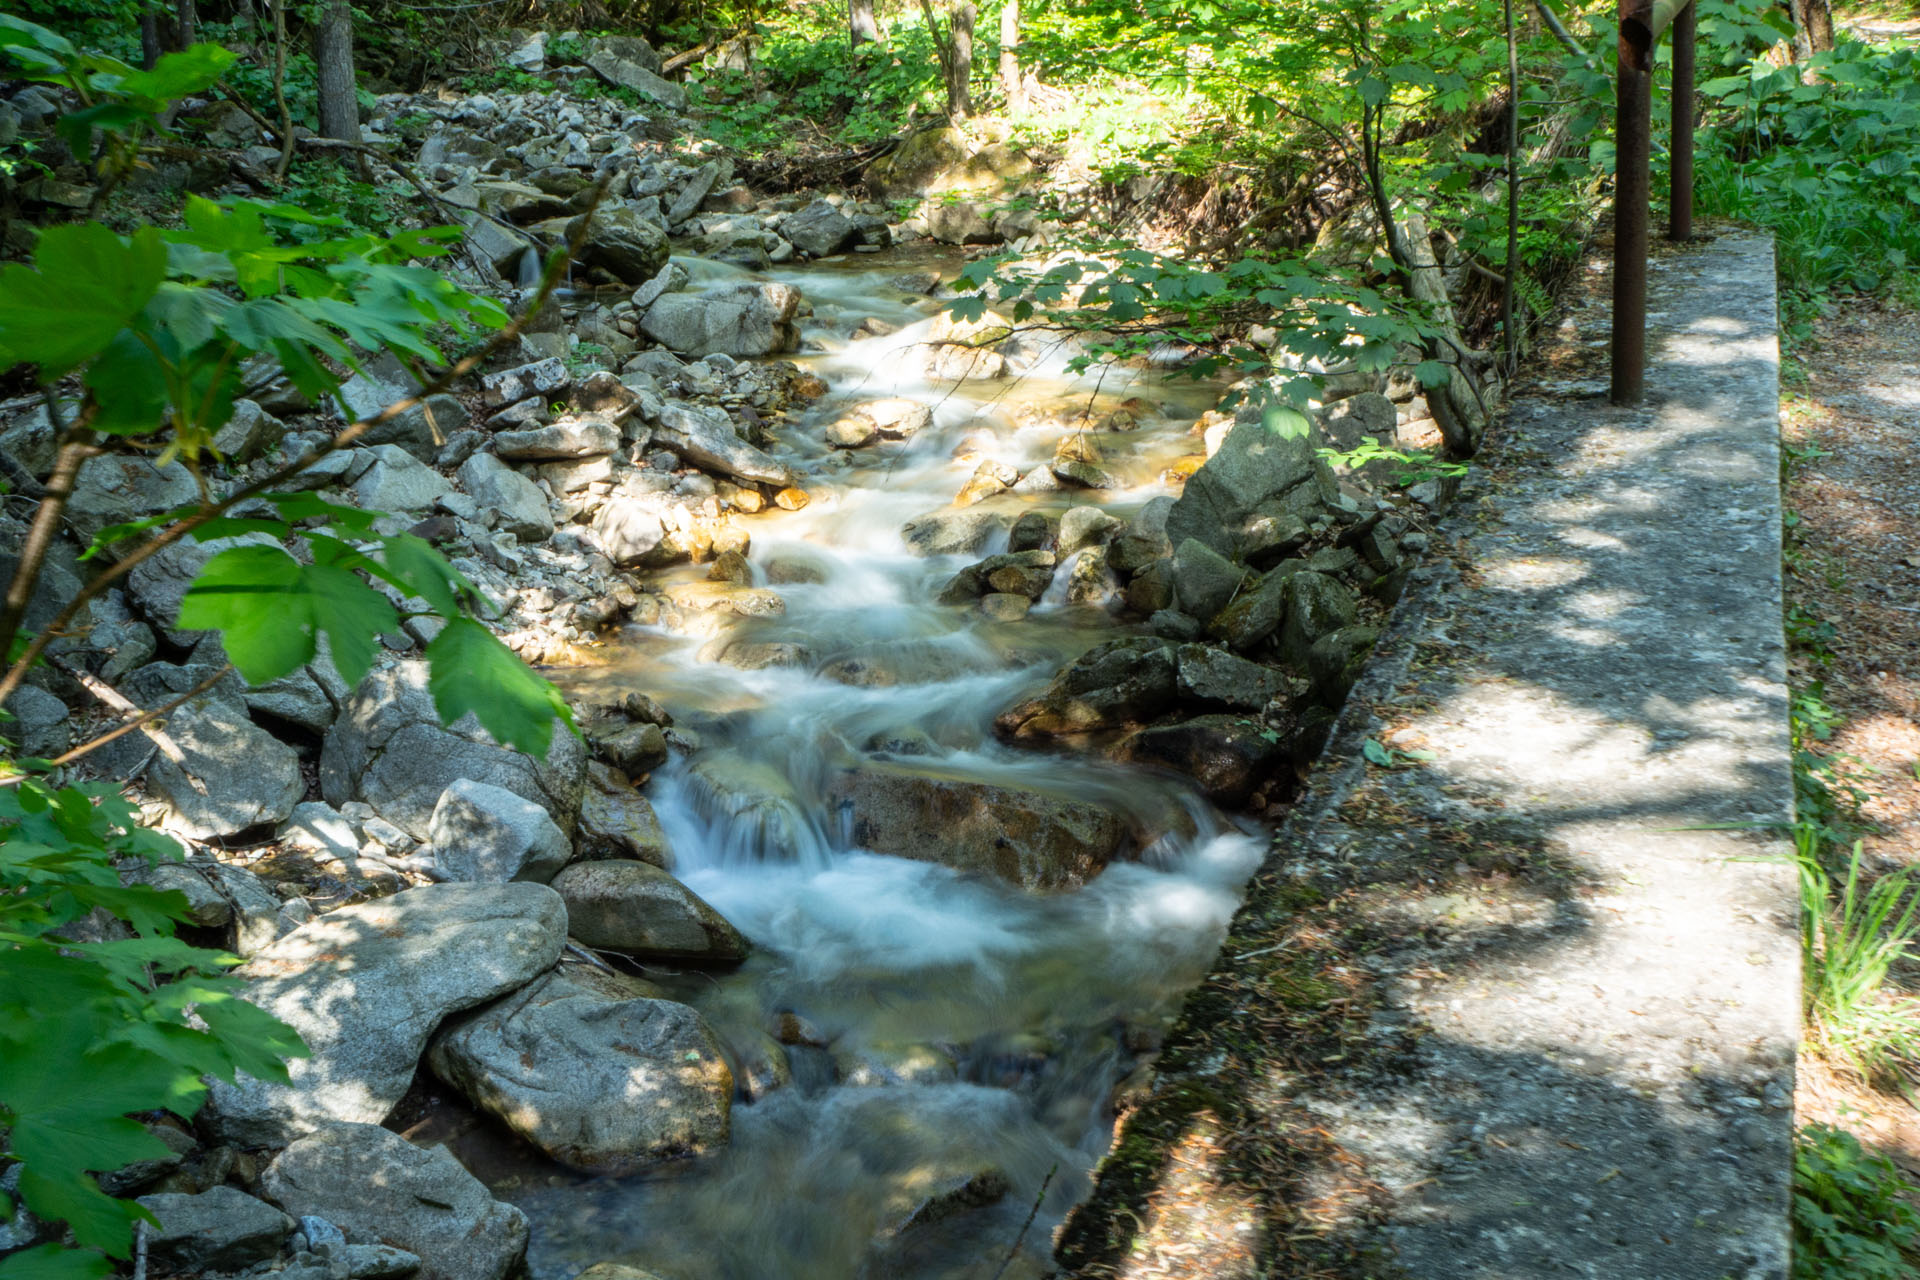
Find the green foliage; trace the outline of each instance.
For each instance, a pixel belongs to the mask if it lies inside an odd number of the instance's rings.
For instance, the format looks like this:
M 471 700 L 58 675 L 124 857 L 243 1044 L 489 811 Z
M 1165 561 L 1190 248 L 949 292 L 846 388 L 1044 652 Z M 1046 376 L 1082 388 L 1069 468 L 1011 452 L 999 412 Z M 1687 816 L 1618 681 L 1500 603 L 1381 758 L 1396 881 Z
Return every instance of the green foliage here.
M 1418 340 L 1427 329 L 1423 321 L 1342 271 L 1250 255 L 1218 269 L 1112 242 L 1091 244 L 1035 265 L 1009 254 L 971 263 L 953 285 L 966 292 L 948 307 L 957 320 L 978 324 L 995 305 L 1004 309 L 1014 325 L 1026 325 L 1078 338 L 1086 351 L 1069 365 L 1077 373 L 1103 359 L 1138 360 L 1170 340 L 1212 349 L 1187 367 L 1193 377 L 1231 376 L 1261 380 L 1258 394 L 1304 407 L 1319 391 L 1313 368 L 1348 367 L 1365 371 L 1385 370 L 1396 361 L 1401 345 Z M 1257 323 L 1273 328 L 1277 336 L 1270 351 L 1241 342 L 1217 350 L 1219 333 Z M 1422 379 L 1446 377 L 1445 366 L 1422 366 Z
M 1795 1147 L 1793 1193 L 1794 1280 L 1905 1280 L 1920 1266 L 1920 1212 L 1910 1200 L 1915 1191 L 1886 1156 L 1869 1156 L 1851 1134 L 1823 1125 L 1810 1125 L 1800 1131 Z
M 238 1070 L 268 1080 L 287 1078 L 282 1060 L 306 1051 L 290 1028 L 238 997 L 240 983 L 220 974 L 237 959 L 186 944 L 173 935 L 188 906 L 179 894 L 121 882 L 118 860 L 152 864 L 180 856 L 172 841 L 138 827 L 136 810 L 109 785 L 54 787 L 32 777 L 0 793 L 0 1141 L 5 1157 L 21 1164 L 19 1196 L 36 1216 L 69 1224 L 82 1254 L 51 1247 L 35 1251 L 45 1274 L 102 1274 L 99 1253 L 126 1258 L 135 1221 L 151 1217 L 135 1204 L 102 1193 L 92 1174 L 168 1153 L 129 1113 L 165 1110 L 190 1118 L 206 1096 L 205 1076 L 231 1081 Z M 105 917 L 124 923 L 128 937 L 74 941 L 76 924 Z M 0 1275 L 29 1275 L 28 1264 L 8 1262 Z
M 419 198 L 412 188 L 402 183 L 373 184 L 357 178 L 349 166 L 332 157 L 301 157 L 290 165 L 282 202 L 313 213 L 340 219 L 339 225 L 368 233 L 403 222 L 408 203 Z
M 1441 478 L 1463 478 L 1468 472 L 1467 464 L 1442 460 L 1425 450 L 1402 450 L 1383 446 L 1375 436 L 1363 436 L 1361 445 L 1352 450 L 1341 451 L 1330 448 L 1319 448 L 1320 456 L 1333 465 L 1357 468 L 1373 462 L 1398 464 L 1392 483 L 1405 487 Z
M 1911 287 L 1920 257 L 1920 222 L 1913 213 L 1920 200 L 1920 54 L 1910 47 L 1882 48 L 1845 40 L 1834 51 L 1817 55 L 1807 64 L 1776 67 L 1759 60 L 1701 85 L 1702 95 L 1717 104 L 1712 128 L 1704 135 L 1696 194 L 1701 210 L 1758 223 L 1776 232 L 1782 283 L 1803 306 L 1829 290 L 1870 292 Z
M 1920 931 L 1920 902 L 1910 873 L 1903 871 L 1882 876 L 1868 884 L 1864 881 L 1861 844 L 1856 841 L 1838 894 L 1817 858 L 1800 858 L 1804 897 L 1818 907 L 1807 912 L 1804 944 L 1808 1006 L 1825 1049 L 1844 1065 L 1869 1078 L 1901 1063 L 1920 1061 L 1920 1002 L 1892 995 L 1883 989 L 1892 966 L 1910 956 Z
M 163 55 L 152 70 L 142 70 L 109 55 L 83 50 L 50 29 L 11 15 L 0 14 L 0 69 L 8 69 L 19 78 L 62 86 L 78 94 L 83 108 L 60 118 L 55 130 L 77 156 L 93 156 L 96 132 L 124 164 L 128 158 L 127 149 L 148 132 L 165 132 L 164 113 L 174 99 L 208 89 L 231 67 L 235 56 L 217 45 L 199 44 L 181 52 Z

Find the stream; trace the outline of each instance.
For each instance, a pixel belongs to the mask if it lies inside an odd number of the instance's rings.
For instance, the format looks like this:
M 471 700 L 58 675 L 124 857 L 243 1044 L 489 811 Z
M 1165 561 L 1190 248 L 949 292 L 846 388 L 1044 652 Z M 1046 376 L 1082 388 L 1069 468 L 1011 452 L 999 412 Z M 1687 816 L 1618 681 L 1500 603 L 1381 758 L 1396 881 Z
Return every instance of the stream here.
M 992 718 L 1084 650 L 1119 633 L 1108 614 L 1065 601 L 1066 565 L 1028 617 L 1004 624 L 934 598 L 956 570 L 1006 546 L 1006 533 L 979 554 L 921 557 L 902 541 L 904 521 L 950 502 L 983 457 L 1026 466 L 1050 461 L 1062 433 L 1060 405 L 1105 409 L 1134 396 L 1152 405 L 1135 431 L 1101 433 L 1102 463 L 1123 487 L 1033 494 L 1023 499 L 1044 512 L 1095 500 L 1123 519 L 1166 489 L 1158 477 L 1173 460 L 1197 451 L 1188 430 L 1221 389 L 1128 369 L 1068 377 L 1062 353 L 1040 353 L 1011 379 L 935 383 L 920 371 L 932 301 L 892 283 L 908 270 L 956 272 L 961 259 L 902 250 L 765 274 L 800 289 L 812 307 L 798 361 L 831 387 L 773 449 L 812 498 L 807 507 L 751 520 L 753 584 L 778 591 L 786 612 L 701 637 L 630 626 L 599 667 L 567 673 L 575 694 L 653 693 L 703 744 L 655 775 L 647 791 L 672 842 L 675 874 L 729 918 L 756 947 L 735 971 L 646 970 L 647 979 L 701 1011 L 727 1051 L 737 1082 L 730 1144 L 715 1154 L 617 1181 L 522 1167 L 490 1180 L 533 1221 L 533 1280 L 566 1280 L 594 1261 L 619 1260 L 671 1280 L 848 1280 L 852 1277 L 1031 1278 L 1049 1270 L 1051 1231 L 1082 1196 L 1111 1138 L 1114 1092 L 1152 1056 L 1184 993 L 1203 976 L 1263 843 L 1211 810 L 1185 782 L 1088 758 L 1020 751 L 995 742 Z M 1168 836 L 1078 888 L 1044 895 L 930 862 L 863 852 L 826 792 L 832 772 L 862 761 L 1037 789 L 1129 813 L 1185 809 L 1196 835 Z M 908 439 L 844 453 L 822 443 L 821 427 L 851 403 L 895 395 L 931 405 L 934 422 Z M 803 645 L 796 663 L 745 670 L 718 660 L 727 644 Z M 716 766 L 749 783 L 759 802 L 747 809 L 712 780 Z M 696 285 L 735 270 L 696 261 Z M 849 337 L 871 319 L 885 336 Z

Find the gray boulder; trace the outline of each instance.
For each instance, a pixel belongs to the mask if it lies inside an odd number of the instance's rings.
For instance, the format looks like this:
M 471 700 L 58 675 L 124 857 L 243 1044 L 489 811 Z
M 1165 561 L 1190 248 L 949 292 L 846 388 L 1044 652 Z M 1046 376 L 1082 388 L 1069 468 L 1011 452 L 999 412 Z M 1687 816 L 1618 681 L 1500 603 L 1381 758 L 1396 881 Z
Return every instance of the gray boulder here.
M 1268 425 L 1257 412 L 1244 411 L 1213 457 L 1191 476 L 1167 516 L 1166 535 L 1175 546 L 1192 537 L 1229 559 L 1247 560 L 1290 550 L 1305 540 L 1309 522 L 1322 514 L 1338 493 L 1331 472 L 1317 457 L 1311 431 L 1289 431 L 1287 422 L 1298 422 L 1297 414 Z
M 600 415 L 581 415 L 564 419 L 545 426 L 497 433 L 494 438 L 494 451 L 500 458 L 521 461 L 574 460 L 608 455 L 619 449 L 621 442 L 620 428 L 613 422 Z
M 431 459 L 448 437 L 470 424 L 471 416 L 462 402 L 451 395 L 437 394 L 370 429 L 356 441 L 361 446 L 396 445 L 418 459 Z M 411 391 L 362 373 L 342 384 L 334 399 L 342 417 L 348 424 L 379 415 L 386 407 L 406 397 Z
M 792 483 L 791 472 L 756 447 L 740 439 L 724 410 L 672 401 L 664 406 L 652 440 L 692 465 L 719 472 L 740 482 L 784 487 Z
M 854 223 L 828 200 L 817 200 L 785 219 L 780 226 L 781 233 L 800 251 L 812 257 L 824 257 L 841 252 L 856 239 L 857 231 Z
M 187 470 L 177 462 L 160 468 L 142 458 L 106 455 L 90 458 L 82 466 L 62 516 L 69 530 L 84 547 L 106 528 L 199 502 L 200 492 Z
M 594 540 L 606 556 L 620 566 L 637 564 L 660 546 L 667 533 L 661 516 L 667 505 L 661 494 L 632 482 L 624 482 L 615 487 L 595 512 L 591 526 Z
M 472 882 L 549 881 L 569 862 L 573 851 L 567 837 L 540 806 L 502 788 L 462 778 L 447 788 L 436 806 L 427 831 L 438 869 L 451 880 Z
M 297 752 L 254 724 L 242 704 L 224 697 L 208 696 L 195 700 L 167 717 L 166 733 L 180 750 L 183 763 L 177 764 L 164 754 L 155 754 L 147 775 L 148 787 L 172 809 L 171 827 L 194 840 L 214 840 L 287 819 L 306 790 Z
M 1177 659 L 1173 645 L 1157 637 L 1122 637 L 1095 647 L 1058 672 L 1040 696 L 1015 705 L 996 719 L 996 729 L 1003 735 L 1018 739 L 1071 737 L 1141 724 L 1172 710 L 1178 698 Z
M 379 1123 L 406 1092 L 428 1039 L 445 1017 L 515 990 L 555 963 L 567 933 L 566 910 L 558 896 L 542 884 L 437 884 L 338 909 L 299 928 L 253 957 L 237 974 L 249 980 L 243 997 L 291 1025 L 313 1052 L 289 1063 L 290 1084 L 270 1083 L 242 1074 L 234 1084 L 213 1080 L 204 1119 L 223 1140 L 246 1146 L 277 1145 L 337 1122 Z
M 512 533 L 523 543 L 540 543 L 553 535 L 555 524 L 547 499 L 536 484 L 493 455 L 477 452 L 460 467 L 458 475 L 461 486 L 483 509 L 493 512 L 495 526 Z
M 149 1259 L 164 1270 L 188 1274 L 240 1270 L 277 1255 L 294 1226 L 292 1219 L 279 1210 L 232 1187 L 218 1186 L 198 1194 L 163 1193 L 139 1197 L 138 1203 L 155 1215 L 160 1225 L 148 1233 Z
M 1177 650 L 1177 687 L 1182 701 L 1217 704 L 1244 710 L 1259 710 L 1288 689 L 1284 673 L 1206 645 L 1185 644 Z
M 215 434 L 212 444 L 222 456 L 232 463 L 249 462 L 267 452 L 281 441 L 286 433 L 285 425 L 252 400 L 242 399 L 235 402 L 232 416 Z
M 384 818 L 417 838 L 426 838 L 434 809 L 446 788 L 461 777 L 501 787 L 541 806 L 565 833 L 573 829 L 584 778 L 585 753 L 575 736 L 556 727 L 548 756 L 543 762 L 495 743 L 472 716 L 443 727 L 427 688 L 426 663 L 403 662 L 371 674 L 349 697 L 322 747 L 319 778 L 325 800 L 336 807 L 362 799 Z
M 617 51 L 612 46 L 616 41 L 629 48 L 635 44 L 646 44 L 635 37 L 603 37 L 587 58 L 587 65 L 611 84 L 630 89 L 675 111 L 685 110 L 688 94 L 684 87 L 664 79 L 658 74 L 657 54 L 651 69 L 642 62 Z
M 579 850 L 586 859 L 631 858 L 670 870 L 673 861 L 665 832 L 650 802 L 636 790 L 623 774 L 596 761 L 588 765 L 588 784 L 584 792 L 576 832 Z
M 588 266 L 599 267 L 626 284 L 637 286 L 650 280 L 664 267 L 671 253 L 665 232 L 631 208 L 622 206 L 596 210 L 578 251 L 579 259 Z M 567 242 L 571 244 L 589 215 L 583 214 L 566 225 Z
M 1188 538 L 1175 547 L 1172 562 L 1175 593 L 1180 610 L 1204 623 L 1218 613 L 1232 600 L 1246 575 L 1246 571 L 1198 539 Z
M 399 445 L 386 444 L 355 451 L 355 466 L 348 471 L 348 478 L 356 505 L 366 510 L 400 513 L 424 512 L 454 489 L 449 481 Z
M 1302 571 L 1287 579 L 1285 618 L 1278 635 L 1281 654 L 1299 670 L 1309 670 L 1312 664 L 1311 651 L 1315 643 L 1323 637 L 1353 623 L 1356 616 L 1356 603 L 1352 592 L 1335 577 L 1312 571 Z
M 684 222 L 697 211 L 718 180 L 720 171 L 719 162 L 708 162 L 697 169 L 669 206 L 665 215 L 669 226 L 676 226 Z
M 560 395 L 569 387 L 571 380 L 563 362 L 557 358 L 548 358 L 512 368 L 483 375 L 480 380 L 484 403 L 489 408 L 503 408 L 533 397 L 547 397 Z
M 749 948 L 745 939 L 715 909 L 664 870 L 641 861 L 617 860 L 577 863 L 560 872 L 551 883 L 566 904 L 572 935 L 587 945 L 633 955 L 684 960 L 729 963 L 743 960 Z
M 6 710 L 13 718 L 0 731 L 13 740 L 17 757 L 50 759 L 64 753 L 72 744 L 70 711 L 58 697 L 34 685 L 23 685 L 6 701 Z
M 664 1158 L 706 1152 L 728 1141 L 733 1078 L 709 1027 L 689 1006 L 651 997 L 655 988 L 628 977 L 567 964 L 494 1005 L 453 1020 L 435 1037 L 427 1058 L 435 1073 L 550 1157 L 575 1169 L 615 1176 L 633 1173 Z
M 794 322 L 802 296 L 792 286 L 776 283 L 752 283 L 704 293 L 668 293 L 655 300 L 642 316 L 641 327 L 650 338 L 681 354 L 699 356 L 720 353 L 735 356 L 760 356 L 797 350 L 800 335 Z
M 419 1280 L 505 1280 L 520 1269 L 530 1235 L 525 1217 L 517 1208 L 495 1201 L 482 1183 L 465 1170 L 445 1148 L 425 1149 L 373 1124 L 341 1124 L 296 1141 L 275 1159 L 262 1176 L 262 1190 L 293 1215 L 324 1218 L 352 1237 L 383 1242 L 420 1257 Z

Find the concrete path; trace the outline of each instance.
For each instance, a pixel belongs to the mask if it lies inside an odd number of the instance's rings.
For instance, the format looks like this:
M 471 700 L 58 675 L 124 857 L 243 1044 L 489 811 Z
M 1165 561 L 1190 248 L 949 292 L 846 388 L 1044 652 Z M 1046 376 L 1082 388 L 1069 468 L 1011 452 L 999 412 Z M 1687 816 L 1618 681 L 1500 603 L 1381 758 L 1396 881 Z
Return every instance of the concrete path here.
M 1648 406 L 1632 413 L 1607 406 L 1604 381 L 1541 386 L 1515 403 L 1490 473 L 1470 482 L 1451 522 L 1458 554 L 1422 572 L 1337 729 L 1329 767 L 1283 832 L 1215 969 L 1174 1033 L 1157 1093 L 1128 1126 L 1130 1173 L 1110 1163 L 1099 1194 L 1062 1233 L 1062 1259 L 1083 1275 L 1402 1275 L 1425 1280 L 1759 1280 L 1787 1275 L 1792 1073 L 1799 1028 L 1798 900 L 1782 833 L 1792 800 L 1780 594 L 1776 313 L 1772 248 L 1767 238 L 1729 231 L 1710 243 L 1662 255 L 1652 270 Z M 1184 1262 L 1197 1231 L 1244 1246 Z M 1389 768 L 1363 760 L 1367 740 L 1396 750 Z M 1605 316 L 1597 297 L 1575 323 Z

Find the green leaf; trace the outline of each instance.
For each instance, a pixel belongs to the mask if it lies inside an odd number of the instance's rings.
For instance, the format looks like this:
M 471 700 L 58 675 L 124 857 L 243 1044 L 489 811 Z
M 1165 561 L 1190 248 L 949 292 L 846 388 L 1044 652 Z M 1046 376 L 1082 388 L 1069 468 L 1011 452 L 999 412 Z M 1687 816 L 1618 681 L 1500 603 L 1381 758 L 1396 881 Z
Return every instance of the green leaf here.
M 1283 405 L 1274 405 L 1265 410 L 1262 417 L 1263 424 L 1268 431 L 1285 439 L 1303 438 L 1309 434 L 1311 427 L 1310 421 L 1296 409 Z
M 1391 767 L 1393 763 L 1393 756 L 1391 751 L 1375 739 L 1369 738 L 1363 742 L 1363 755 L 1368 762 L 1379 767 Z
M 235 54 L 216 44 L 200 42 L 183 51 L 161 55 L 151 71 L 136 71 L 123 77 L 118 87 L 121 92 L 142 97 L 158 103 L 204 91 L 213 85 L 235 61 Z
M 546 756 L 555 719 L 572 728 L 571 712 L 555 688 L 533 672 L 480 622 L 469 618 L 452 618 L 425 650 L 429 668 L 429 689 L 442 720 L 449 724 L 471 713 L 498 742 L 542 759 Z
M 165 270 L 165 252 L 156 232 L 148 228 L 126 242 L 98 223 L 51 226 L 41 233 L 32 268 L 16 265 L 0 270 L 0 367 L 21 363 L 37 363 L 43 384 L 101 353 L 156 292 Z
M 112 1264 L 100 1253 L 70 1249 L 56 1243 L 49 1243 L 10 1255 L 0 1261 L 0 1280 L 99 1280 L 112 1272 Z
M 223 644 L 238 671 L 251 684 L 256 685 L 285 675 L 314 659 L 316 643 L 309 610 L 300 606 L 303 567 L 281 548 L 259 545 L 230 548 L 217 554 L 194 580 L 182 601 L 176 625 L 185 630 L 220 630 Z
M 148 433 L 160 429 L 167 410 L 168 392 L 165 371 L 157 355 L 130 330 L 123 329 L 89 366 L 83 380 L 98 406 L 93 425 L 110 433 L 132 435 Z

